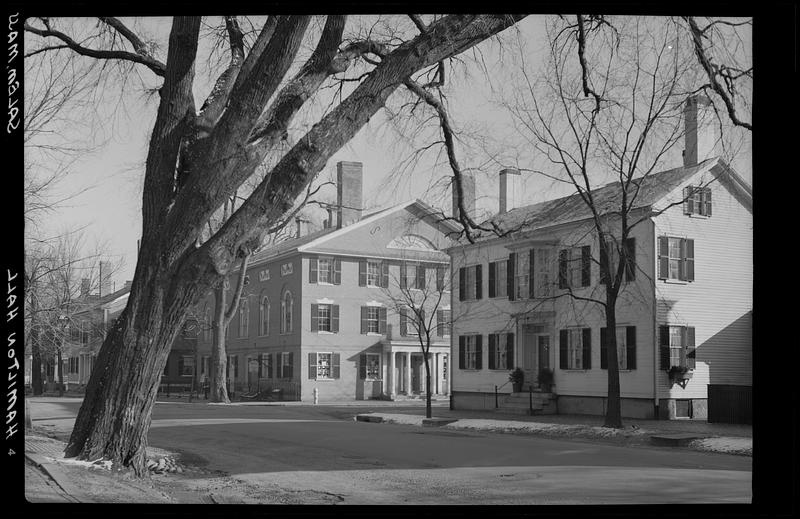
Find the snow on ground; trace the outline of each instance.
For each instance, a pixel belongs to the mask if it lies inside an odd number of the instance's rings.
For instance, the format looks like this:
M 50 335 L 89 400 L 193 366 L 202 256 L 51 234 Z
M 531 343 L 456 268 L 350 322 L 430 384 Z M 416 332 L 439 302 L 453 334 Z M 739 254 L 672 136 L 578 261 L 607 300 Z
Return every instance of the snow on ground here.
M 537 432 L 557 435 L 591 437 L 627 437 L 644 435 L 646 431 L 631 428 L 621 429 L 572 424 L 562 424 L 516 421 L 481 419 L 463 419 L 443 426 L 452 429 L 471 429 L 486 430 L 496 432 Z
M 422 425 L 424 417 L 416 415 L 400 414 L 371 413 L 370 413 L 366 413 L 365 416 L 381 416 L 384 423 L 392 423 L 414 425 Z
M 728 437 L 715 437 L 711 438 L 707 438 L 694 440 L 690 443 L 689 447 L 699 450 L 737 454 L 752 456 L 752 438 Z

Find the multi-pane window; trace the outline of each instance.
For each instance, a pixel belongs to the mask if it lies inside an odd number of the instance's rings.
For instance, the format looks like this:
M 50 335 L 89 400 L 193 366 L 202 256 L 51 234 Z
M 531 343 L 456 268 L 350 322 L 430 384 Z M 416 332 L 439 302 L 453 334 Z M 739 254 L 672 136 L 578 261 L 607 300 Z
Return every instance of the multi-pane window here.
M 318 307 L 318 330 L 330 332 L 332 328 L 331 323 L 331 305 L 325 304 L 319 304 Z
M 381 286 L 382 263 L 379 261 L 368 260 L 366 266 L 366 286 L 377 287 Z
M 179 372 L 181 376 L 192 376 L 194 373 L 195 361 L 195 357 L 190 355 L 184 355 L 179 358 Z
M 368 380 L 378 380 L 381 378 L 380 373 L 380 355 L 376 353 L 369 353 L 364 355 L 365 376 L 364 378 Z
M 482 369 L 482 335 L 463 335 L 459 337 L 459 369 Z
M 515 264 L 515 281 L 516 299 L 526 299 L 530 297 L 529 291 L 530 283 L 530 254 L 528 250 L 517 254 Z
M 501 260 L 503 261 L 489 262 L 489 297 L 507 297 L 508 293 L 508 260 Z
M 425 309 L 406 307 L 400 309 L 400 332 L 401 336 L 415 336 L 425 332 Z
M 265 336 L 269 335 L 269 330 L 270 302 L 268 296 L 264 296 L 261 300 L 259 307 L 259 336 Z
M 282 352 L 278 354 L 279 359 L 278 366 L 279 370 L 278 374 L 278 378 L 293 378 L 293 356 L 292 352 Z
M 437 310 L 437 336 L 442 337 L 447 337 L 451 335 L 451 325 L 452 315 L 450 309 L 443 309 L 441 310 Z
M 321 352 L 316 353 L 309 353 L 309 379 L 338 379 L 340 375 L 339 362 L 340 357 L 339 353 Z
M 366 313 L 367 327 L 367 333 L 379 333 L 380 313 L 380 307 L 367 307 Z
M 675 326 L 663 325 L 659 327 L 659 339 L 661 358 L 661 368 L 667 370 L 671 367 L 686 367 L 692 369 L 695 367 L 695 328 L 687 326 Z
M 618 367 L 621 370 L 630 370 L 636 368 L 636 326 L 621 326 L 616 328 L 616 339 Z M 601 369 L 608 369 L 608 344 L 607 327 L 601 328 Z
M 559 364 L 560 369 L 567 369 L 584 370 L 591 369 L 591 328 L 569 328 L 560 330 L 559 337 Z
M 535 259 L 534 264 L 534 294 L 531 296 L 540 297 L 548 297 L 552 295 L 553 285 L 552 275 L 551 273 L 553 261 L 552 257 L 553 253 L 552 249 L 536 249 L 534 255 Z
M 607 240 L 605 251 L 601 249 L 600 254 L 600 283 L 604 284 L 607 282 L 606 275 L 607 266 L 613 280 L 620 261 L 620 252 L 617 240 Z M 625 257 L 625 273 L 622 281 L 631 281 L 635 279 L 636 263 L 635 254 L 636 250 L 635 243 L 635 238 L 627 238 L 623 243 L 623 250 Z
M 79 365 L 79 357 L 70 357 L 69 360 L 69 371 L 67 371 L 71 374 L 76 374 L 78 373 Z
M 694 214 L 711 217 L 712 213 L 711 188 L 707 187 L 687 186 L 684 190 L 684 214 Z
M 426 269 L 423 265 L 403 264 L 400 267 L 400 288 L 417 289 L 425 289 L 426 283 L 425 275 L 426 273 Z
M 90 323 L 87 321 L 80 321 L 79 328 L 80 332 L 80 336 L 81 344 L 84 346 L 88 345 L 90 336 Z
M 559 250 L 559 288 L 574 288 L 591 286 L 591 250 L 590 246 L 583 246 Z
M 259 354 L 258 360 L 259 364 L 258 377 L 261 378 L 272 378 L 272 355 L 268 353 L 266 354 Z
M 460 268 L 459 275 L 459 301 L 482 299 L 482 264 L 465 267 Z
M 658 249 L 659 255 L 658 259 L 659 275 L 659 279 L 672 279 L 686 281 L 694 281 L 695 275 L 694 262 L 694 240 L 683 238 L 664 236 L 658 237 Z
M 245 297 L 240 301 L 239 313 L 239 318 L 238 337 L 243 338 L 248 336 L 249 318 L 249 299 Z
M 280 333 L 285 334 L 292 333 L 293 325 L 293 299 L 290 291 L 286 291 L 281 302 L 281 328 Z
M 514 333 L 498 333 L 496 334 L 489 334 L 489 369 L 500 370 L 506 370 L 511 369 L 513 361 Z
M 318 283 L 332 283 L 332 260 L 328 258 L 320 258 L 318 261 Z

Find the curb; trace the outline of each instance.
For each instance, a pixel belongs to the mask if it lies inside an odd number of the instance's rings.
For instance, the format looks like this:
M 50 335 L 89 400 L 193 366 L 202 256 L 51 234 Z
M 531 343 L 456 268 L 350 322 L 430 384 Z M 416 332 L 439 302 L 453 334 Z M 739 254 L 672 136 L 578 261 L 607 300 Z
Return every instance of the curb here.
M 383 421 L 383 417 L 379 416 L 363 415 L 364 414 L 360 415 L 356 415 L 356 421 L 364 422 L 377 423 L 382 423 Z
M 662 446 L 687 447 L 694 440 L 707 438 L 707 435 L 684 433 L 680 433 L 678 434 L 659 434 L 650 436 L 650 440 L 653 445 Z
M 81 493 L 75 486 L 68 482 L 68 478 L 54 464 L 47 462 L 43 456 L 37 454 L 26 452 L 24 456 L 38 467 L 43 470 L 48 477 L 66 494 L 67 499 L 74 503 L 89 502 L 75 497 Z

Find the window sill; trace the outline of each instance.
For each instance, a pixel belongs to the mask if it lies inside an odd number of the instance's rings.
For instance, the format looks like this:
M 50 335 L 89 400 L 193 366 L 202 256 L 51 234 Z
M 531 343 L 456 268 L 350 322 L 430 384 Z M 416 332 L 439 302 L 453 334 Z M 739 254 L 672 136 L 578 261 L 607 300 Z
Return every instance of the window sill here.
M 585 373 L 592 370 L 588 369 L 576 368 L 568 368 L 566 369 L 561 369 L 562 372 L 579 373 Z
M 377 332 L 368 332 L 364 335 L 371 336 L 375 336 L 379 337 L 385 335 Z
M 685 280 L 673 279 L 669 278 L 660 280 L 667 284 L 682 285 L 686 285 L 690 283 L 690 282 Z
M 494 372 L 501 372 L 505 373 L 511 370 L 511 368 L 489 368 L 489 371 Z
M 362 379 L 362 381 L 367 382 L 382 382 L 382 379 L 370 378 L 366 378 L 368 379 Z
M 497 296 L 491 297 L 491 295 L 488 299 L 496 300 L 503 299 L 508 299 L 508 296 L 506 295 L 499 295 L 501 296 Z
M 320 335 L 333 335 L 337 333 L 335 332 L 319 330 L 316 333 Z
M 690 217 L 691 218 L 699 219 L 703 220 L 711 218 L 712 217 L 708 215 L 704 215 L 692 213 L 686 215 Z
M 315 378 L 314 380 L 318 382 L 328 382 L 337 380 L 339 379 L 331 378 Z

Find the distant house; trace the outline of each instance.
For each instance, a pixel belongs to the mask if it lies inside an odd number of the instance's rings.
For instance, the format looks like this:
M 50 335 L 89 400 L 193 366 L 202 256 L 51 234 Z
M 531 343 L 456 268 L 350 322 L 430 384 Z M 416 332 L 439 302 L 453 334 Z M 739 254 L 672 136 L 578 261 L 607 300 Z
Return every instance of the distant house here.
M 446 292 L 440 303 L 431 298 L 425 311 L 436 325 L 431 350 L 432 392 L 443 396 L 449 393 L 449 257 L 441 250 L 452 244 L 445 236 L 455 228 L 438 220 L 433 209 L 417 199 L 362 215 L 362 164 L 354 162 L 337 163 L 338 201 L 335 222 L 332 214 L 324 229 L 306 235 L 298 222 L 297 236 L 253 255 L 247 269 L 248 283 L 227 334 L 228 378 L 233 393 L 275 392 L 286 399 L 311 401 L 315 394 L 321 402 L 377 398 L 392 399 L 422 394 L 425 390 L 423 361 L 411 314 L 402 309 L 403 293 Z M 197 361 L 196 377 L 198 385 L 208 379 L 213 333 L 209 325 L 214 314 L 214 299 L 210 293 L 197 309 L 198 332 L 197 353 L 181 352 L 184 374 L 191 374 L 187 366 Z M 236 281 L 237 272 L 233 272 L 227 285 L 232 289 Z
M 617 307 L 617 335 L 623 417 L 713 418 L 710 414 L 731 414 L 732 398 L 749 398 L 752 376 L 753 226 L 751 188 L 720 158 L 702 158 L 710 142 L 701 135 L 702 128 L 687 127 L 684 166 L 650 175 L 642 180 L 634 215 L 645 217 L 625 246 L 635 253 L 635 264 L 630 265 Z M 500 213 L 492 219 L 504 229 L 518 229 L 508 237 L 485 236 L 474 244 L 464 244 L 448 249 L 459 284 L 453 295 L 453 333 L 452 406 L 457 409 L 494 408 L 496 385 L 504 398 L 511 398 L 508 371 L 519 366 L 525 371 L 525 390 L 538 388 L 539 369 L 552 368 L 555 386 L 552 409 L 562 413 L 605 414 L 607 390 L 607 367 L 604 335 L 605 319 L 599 305 L 567 296 L 570 288 L 577 297 L 602 294 L 599 247 L 589 219 L 592 215 L 577 194 Z M 595 190 L 594 195 L 600 206 L 613 207 L 621 192 L 617 182 Z M 690 369 L 690 379 L 674 383 L 667 374 L 672 366 Z

